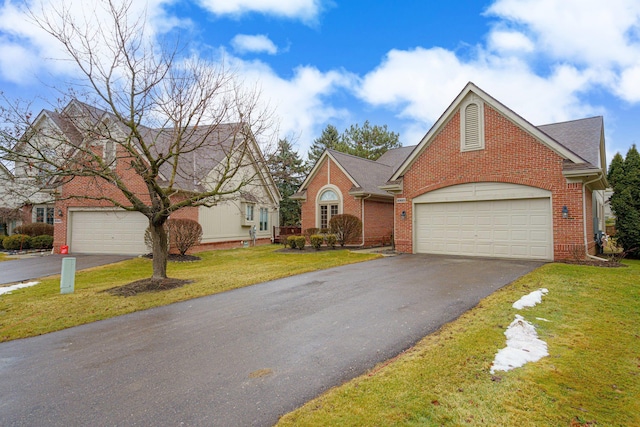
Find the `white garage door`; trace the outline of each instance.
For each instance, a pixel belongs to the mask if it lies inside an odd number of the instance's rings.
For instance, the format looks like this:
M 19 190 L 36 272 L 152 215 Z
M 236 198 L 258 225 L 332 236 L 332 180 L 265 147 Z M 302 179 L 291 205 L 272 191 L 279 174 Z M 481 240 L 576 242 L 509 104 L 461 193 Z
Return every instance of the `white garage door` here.
M 415 252 L 425 253 L 549 260 L 553 259 L 552 228 L 550 197 L 539 198 L 425 203 L 416 203 L 415 208 Z
M 70 253 L 120 254 L 135 255 L 143 254 L 148 252 L 144 242 L 144 234 L 148 224 L 147 218 L 138 212 L 114 211 L 76 211 L 71 213 L 70 220 L 70 228 L 71 232 L 70 239 Z

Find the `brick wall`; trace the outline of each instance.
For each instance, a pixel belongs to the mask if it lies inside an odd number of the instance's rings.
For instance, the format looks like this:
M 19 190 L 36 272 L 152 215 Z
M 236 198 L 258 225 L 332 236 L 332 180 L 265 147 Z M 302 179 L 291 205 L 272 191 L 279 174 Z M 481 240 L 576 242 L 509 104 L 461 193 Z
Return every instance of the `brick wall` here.
M 584 251 L 582 195 L 582 183 L 568 183 L 562 174 L 563 158 L 485 103 L 484 109 L 485 125 L 485 149 L 466 152 L 460 152 L 460 113 L 456 112 L 419 156 L 403 177 L 403 192 L 395 197 L 407 198 L 407 203 L 395 203 L 396 227 L 396 248 L 403 252 L 412 252 L 412 226 L 413 220 L 412 199 L 427 192 L 454 185 L 475 182 L 503 182 L 530 186 L 552 191 L 552 200 L 554 259 L 568 259 L 576 245 L 581 245 Z M 562 218 L 562 206 L 568 206 L 569 218 Z M 401 218 L 401 211 L 406 211 L 406 219 Z
M 315 175 L 307 187 L 306 200 L 301 204 L 302 230 L 319 227 L 317 220 L 317 197 L 324 187 L 330 184 L 338 188 L 341 194 L 343 202 L 341 213 L 351 214 L 363 220 L 362 210 L 363 200 L 349 195 L 349 190 L 353 187 L 353 183 L 343 171 L 330 158 L 326 157 L 318 168 Z M 366 246 L 390 244 L 393 231 L 393 202 L 373 201 L 364 199 L 364 219 L 363 223 L 365 242 Z M 361 239 L 351 244 L 363 244 Z
M 126 206 L 132 205 L 114 184 L 94 177 L 74 177 L 73 179 L 59 188 L 59 199 L 55 204 L 56 217 L 59 208 L 63 213 L 62 222 L 54 225 L 54 252 L 59 253 L 61 245 L 68 245 L 67 238 L 67 232 L 70 208 L 114 208 L 114 204 L 106 200 L 96 200 L 80 198 L 68 198 L 72 196 L 107 197 Z M 126 184 L 127 188 L 134 193 L 146 204 L 151 203 L 147 188 L 142 178 L 130 167 L 130 162 L 125 159 L 121 158 L 124 154 L 121 147 L 117 146 L 119 159 L 116 165 L 116 172 Z M 198 208 L 184 208 L 172 214 L 171 218 L 185 218 L 198 220 Z
M 393 202 L 387 202 L 365 200 L 364 212 L 365 224 L 365 246 L 370 246 L 387 245 L 391 244 L 391 240 L 393 231 Z
M 349 190 L 353 187 L 353 183 L 329 157 L 326 157 L 318 169 L 314 177 L 307 187 L 306 201 L 302 203 L 301 210 L 302 220 L 301 218 L 303 232 L 308 228 L 315 228 L 320 226 L 317 222 L 316 202 L 318 194 L 326 185 L 330 184 L 338 188 L 341 194 L 342 200 L 342 213 L 347 213 L 362 218 L 361 213 L 361 201 L 348 194 Z

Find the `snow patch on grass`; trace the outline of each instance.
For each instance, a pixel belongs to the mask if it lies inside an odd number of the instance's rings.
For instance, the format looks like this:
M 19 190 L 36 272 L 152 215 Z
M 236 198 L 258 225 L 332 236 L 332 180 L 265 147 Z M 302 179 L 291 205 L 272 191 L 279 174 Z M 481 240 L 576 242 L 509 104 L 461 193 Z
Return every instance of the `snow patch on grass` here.
M 548 294 L 548 289 L 542 288 L 529 294 L 524 296 L 517 301 L 513 304 L 513 308 L 520 309 L 526 307 L 532 307 L 537 304 L 542 302 L 542 296 Z
M 39 283 L 40 282 L 35 281 L 31 282 L 21 283 L 9 286 L 4 287 L 0 287 L 0 295 L 4 294 L 8 294 L 15 290 L 19 289 L 33 286 Z
M 515 319 L 509 326 L 505 332 L 507 339 L 507 346 L 497 352 L 490 371 L 491 375 L 496 371 L 508 371 L 515 368 L 523 366 L 526 362 L 535 362 L 548 355 L 547 346 L 546 342 L 539 339 L 534 325 L 527 321 L 521 315 L 515 315 Z

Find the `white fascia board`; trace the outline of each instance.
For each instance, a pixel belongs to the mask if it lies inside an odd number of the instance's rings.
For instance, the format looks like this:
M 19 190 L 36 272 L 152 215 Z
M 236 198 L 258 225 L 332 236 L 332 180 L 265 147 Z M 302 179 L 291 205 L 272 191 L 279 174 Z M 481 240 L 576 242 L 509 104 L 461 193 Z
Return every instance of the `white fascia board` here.
M 305 190 L 310 182 L 312 181 L 325 159 L 329 158 L 334 161 L 332 162 L 337 165 L 340 170 L 347 176 L 354 186 L 361 186 L 353 178 L 331 154 L 326 148 L 323 153 L 317 161 L 312 169 L 298 189 L 297 192 L 301 192 Z
M 483 102 L 491 107 L 506 117 L 515 124 L 532 135 L 543 144 L 564 158 L 572 161 L 575 163 L 581 163 L 585 161 L 570 150 L 563 146 L 500 102 L 495 99 L 471 82 L 469 82 L 421 140 L 418 146 L 398 169 L 390 179 L 390 181 L 394 181 L 405 174 L 407 170 L 429 145 L 434 137 L 439 133 L 441 129 L 450 119 L 457 110 L 462 102 L 471 91 L 481 98 Z

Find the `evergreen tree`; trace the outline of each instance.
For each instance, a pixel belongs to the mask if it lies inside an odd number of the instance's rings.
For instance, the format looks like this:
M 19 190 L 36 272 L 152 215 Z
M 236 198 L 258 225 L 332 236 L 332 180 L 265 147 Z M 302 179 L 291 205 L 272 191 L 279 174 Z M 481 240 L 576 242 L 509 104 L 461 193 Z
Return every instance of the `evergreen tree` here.
M 312 168 L 325 150 L 326 149 L 334 149 L 340 151 L 344 151 L 343 147 L 341 147 L 341 141 L 339 133 L 336 127 L 330 124 L 329 123 L 322 132 L 321 136 L 313 141 L 308 153 L 308 169 Z
M 277 186 L 282 196 L 282 200 L 280 203 L 280 225 L 289 226 L 299 225 L 301 220 L 300 202 L 289 198 L 291 197 L 302 183 L 305 173 L 305 167 L 302 160 L 297 152 L 293 150 L 291 143 L 286 139 L 281 139 L 278 143 L 276 152 L 269 157 L 267 161 L 270 171 Z
M 640 156 L 634 144 L 629 150 L 624 161 L 618 152 L 614 157 L 610 165 L 608 173 L 608 179 L 614 191 L 610 201 L 612 209 L 616 216 L 616 236 L 618 244 L 626 251 L 636 257 L 640 255 Z
M 390 149 L 401 147 L 398 134 L 388 130 L 387 125 L 379 126 L 371 126 L 367 119 L 361 127 L 357 124 L 351 126 L 342 133 L 341 140 L 345 148 L 344 152 L 360 157 L 372 160 L 376 160 L 383 154 Z

